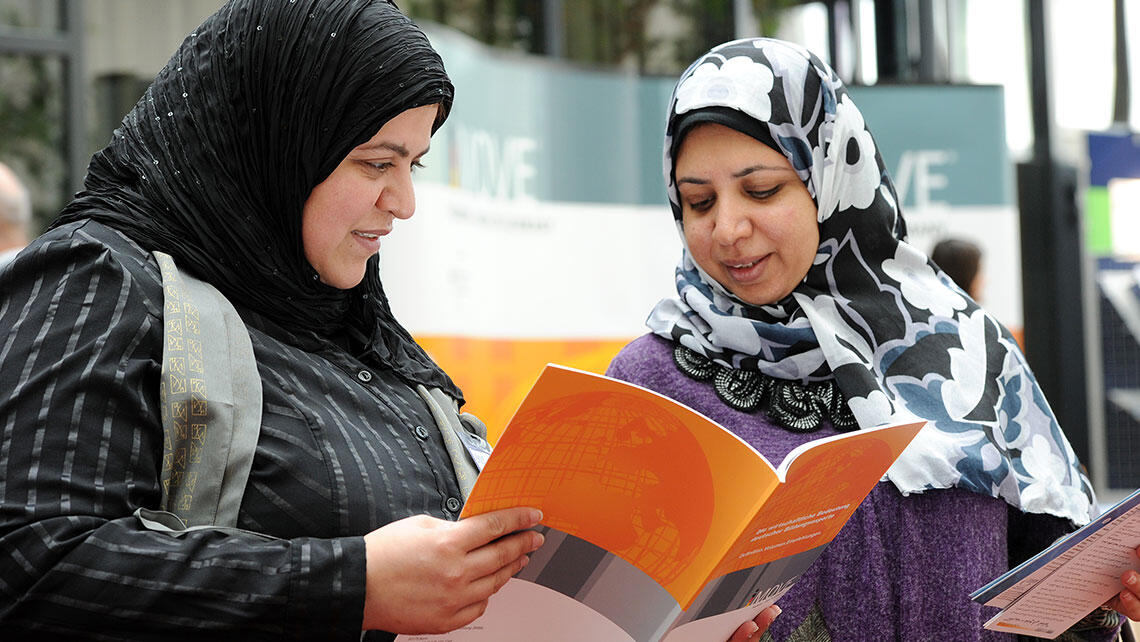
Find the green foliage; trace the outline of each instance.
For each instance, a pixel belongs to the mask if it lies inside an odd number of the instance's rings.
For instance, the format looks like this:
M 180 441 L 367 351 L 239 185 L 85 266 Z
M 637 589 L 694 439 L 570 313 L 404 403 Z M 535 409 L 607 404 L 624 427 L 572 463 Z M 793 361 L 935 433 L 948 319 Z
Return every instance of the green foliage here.
M 429 20 L 455 28 L 485 43 L 495 46 L 537 53 L 543 51 L 543 0 L 405 0 L 400 3 L 401 8 L 414 19 Z
M 712 47 L 735 38 L 733 1 L 729 0 L 670 0 L 670 4 L 677 14 L 686 17 L 692 26 L 692 37 L 679 42 L 678 55 L 684 61 L 690 62 Z M 798 0 L 752 0 L 753 14 L 760 27 L 760 35 L 774 36 L 778 29 L 781 16 L 784 11 L 798 4 Z
M 711 46 L 734 38 L 733 0 L 562 0 L 564 58 L 591 66 L 628 66 L 643 73 L 676 74 Z M 453 27 L 491 45 L 542 54 L 548 51 L 543 0 L 405 0 L 400 4 L 413 18 L 430 20 Z M 752 0 L 755 16 L 765 34 L 774 34 L 782 11 L 797 4 L 797 0 Z
M 0 54 L 0 161 L 8 165 L 28 188 L 33 208 L 33 233 L 38 232 L 59 210 L 69 195 L 65 186 L 66 168 L 62 153 L 64 148 L 63 81 L 63 66 L 60 58 L 43 55 L 19 54 Z M 37 22 L 17 6 L 3 6 L 0 25 L 18 29 Z M 46 15 L 55 15 L 49 10 Z
M 60 150 L 64 149 L 63 132 L 61 63 L 56 59 L 43 56 L 19 55 L 0 55 L 0 161 L 10 166 L 27 186 L 31 195 L 38 230 L 59 209 L 65 196 L 64 183 L 65 169 Z

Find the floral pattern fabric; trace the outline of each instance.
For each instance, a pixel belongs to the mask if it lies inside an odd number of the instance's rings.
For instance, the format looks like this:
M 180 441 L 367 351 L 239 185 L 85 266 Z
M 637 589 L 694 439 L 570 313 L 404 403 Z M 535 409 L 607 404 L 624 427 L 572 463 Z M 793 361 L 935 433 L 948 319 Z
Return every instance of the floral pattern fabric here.
M 771 145 L 787 157 L 817 204 L 820 241 L 815 261 L 798 287 L 785 299 L 767 306 L 747 305 L 696 266 L 685 244 L 676 274 L 678 296 L 659 302 L 647 322 L 651 330 L 732 369 L 757 370 L 772 377 L 810 382 L 835 378 L 860 426 L 867 427 L 918 417 L 929 423 L 887 475 L 903 494 L 956 486 L 1003 499 L 1022 510 L 1059 516 L 1084 525 L 1096 507 L 1092 488 L 1014 339 L 1004 326 L 972 300 L 915 247 L 909 245 L 895 190 L 863 117 L 834 71 L 807 50 L 786 42 L 759 38 L 725 43 L 702 56 L 682 75 L 671 99 L 665 138 L 664 172 L 672 211 L 681 232 L 681 203 L 672 173 L 678 125 L 694 114 L 726 109 L 747 116 Z

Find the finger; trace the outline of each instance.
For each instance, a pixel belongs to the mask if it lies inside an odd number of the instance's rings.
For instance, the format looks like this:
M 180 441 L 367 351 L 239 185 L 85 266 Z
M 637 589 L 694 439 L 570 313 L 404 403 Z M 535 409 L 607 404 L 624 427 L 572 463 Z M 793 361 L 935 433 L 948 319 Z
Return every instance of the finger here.
M 1134 570 L 1127 570 L 1122 575 L 1121 580 L 1128 590 L 1135 594 L 1140 595 L 1140 573 Z
M 1140 598 L 1130 590 L 1126 589 L 1120 593 L 1116 599 L 1117 604 L 1114 608 L 1131 620 L 1140 620 Z
M 768 607 L 759 614 L 752 621 L 757 624 L 761 632 L 766 631 L 771 624 L 782 611 L 780 607 L 774 604 Z
M 488 599 L 508 582 L 510 578 L 523 569 L 529 563 L 529 557 L 524 556 L 493 573 L 489 574 L 471 582 L 462 590 L 462 594 L 456 596 L 457 603 L 466 605 L 456 611 L 461 612 L 473 605 L 481 604 L 485 605 Z
M 754 622 L 750 620 L 741 625 L 733 634 L 729 641 L 730 642 L 748 642 L 751 636 L 759 632 L 759 626 Z
M 493 511 L 461 520 L 456 524 L 459 528 L 460 544 L 465 546 L 468 551 L 479 548 L 496 539 L 514 532 L 531 528 L 539 524 L 542 518 L 542 512 L 536 509 L 527 507 L 517 507 Z
M 492 574 L 513 563 L 520 558 L 540 548 L 544 542 L 543 535 L 534 531 L 522 531 L 500 538 L 469 553 L 464 563 L 470 571 L 472 577 L 481 577 Z
M 489 574 L 479 578 L 471 583 L 472 590 L 469 594 L 474 599 L 485 599 L 500 589 L 517 573 L 528 565 L 530 557 L 523 556 Z
M 487 598 L 468 605 L 456 612 L 452 619 L 452 625 L 449 630 L 453 631 L 469 624 L 481 616 L 486 610 L 488 603 Z
M 762 611 L 755 617 L 751 620 L 741 625 L 734 633 L 728 642 L 747 642 L 757 636 L 764 633 L 781 611 L 779 607 L 773 604 Z
M 521 570 L 520 561 L 525 565 L 529 553 L 536 550 L 535 543 L 541 544 L 542 536 L 527 530 L 527 533 L 520 533 L 486 546 L 477 551 L 470 553 L 464 563 L 469 571 L 473 583 L 483 579 L 498 576 L 503 578 L 489 591 L 498 591 L 498 587 L 506 583 L 506 580 Z M 514 545 L 521 541 L 524 545 Z

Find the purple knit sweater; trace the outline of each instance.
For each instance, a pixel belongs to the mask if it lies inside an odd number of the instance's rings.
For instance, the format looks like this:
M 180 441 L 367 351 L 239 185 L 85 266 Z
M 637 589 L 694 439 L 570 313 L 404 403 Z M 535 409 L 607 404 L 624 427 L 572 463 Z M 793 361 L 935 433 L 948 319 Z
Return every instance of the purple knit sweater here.
M 959 489 L 937 490 L 903 497 L 893 485 L 886 481 L 876 486 L 820 558 L 778 603 L 783 611 L 769 631 L 778 642 L 786 639 L 817 605 L 835 642 L 881 642 L 885 640 L 957 642 L 1015 640 L 1014 636 L 985 630 L 982 626 L 997 610 L 970 601 L 969 594 L 1008 568 L 1010 554 L 1017 560 L 1035 553 L 1072 528 L 1064 520 L 1044 515 L 1028 515 L 1009 509 L 1004 501 Z M 719 400 L 710 383 L 692 380 L 679 371 L 672 359 L 673 344 L 655 335 L 645 335 L 627 345 L 614 359 L 606 374 L 664 394 L 702 413 L 740 436 L 776 465 L 799 444 L 836 433 L 829 423 L 815 433 L 797 434 L 772 425 L 762 412 L 744 413 L 731 408 Z M 1082 634 L 1081 640 L 1110 640 L 1116 630 Z

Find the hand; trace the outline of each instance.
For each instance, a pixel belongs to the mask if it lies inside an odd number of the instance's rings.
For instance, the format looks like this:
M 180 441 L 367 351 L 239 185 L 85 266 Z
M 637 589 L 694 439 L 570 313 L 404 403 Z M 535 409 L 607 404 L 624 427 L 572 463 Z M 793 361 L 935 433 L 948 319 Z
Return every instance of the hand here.
M 1134 570 L 1128 570 L 1122 574 L 1121 578 L 1124 588 L 1119 594 L 1107 602 L 1105 606 L 1114 609 L 1134 621 L 1140 621 L 1140 573 Z
M 484 612 L 489 597 L 530 561 L 527 555 L 543 545 L 543 536 L 528 529 L 537 525 L 542 518 L 541 511 L 529 508 L 512 508 L 492 512 L 453 522 L 420 515 L 393 522 L 364 536 L 367 559 L 363 630 L 380 629 L 395 633 L 415 634 L 449 632 L 470 623 Z
M 776 617 L 780 614 L 781 610 L 779 606 L 773 604 L 762 611 L 753 619 L 741 625 L 732 636 L 728 642 L 748 642 L 759 639 L 767 630 Z

